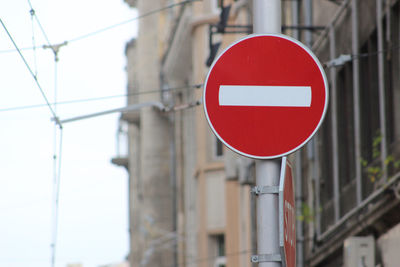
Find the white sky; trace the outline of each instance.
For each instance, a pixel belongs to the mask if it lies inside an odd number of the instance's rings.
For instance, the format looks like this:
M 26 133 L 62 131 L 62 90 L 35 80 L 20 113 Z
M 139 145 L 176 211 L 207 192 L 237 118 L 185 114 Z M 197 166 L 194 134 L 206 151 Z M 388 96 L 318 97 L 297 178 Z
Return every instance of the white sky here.
M 118 114 L 114 114 L 86 120 L 65 124 L 61 172 L 59 216 L 56 267 L 65 267 L 67 263 L 82 263 L 86 267 L 123 261 L 128 252 L 127 172 L 122 168 L 113 165 L 109 162 L 116 153 L 116 137 Z M 51 251 L 53 204 L 53 148 L 54 124 L 50 121 L 52 116 L 47 107 L 7 111 L 0 111 L 0 267 L 37 267 L 50 266 Z M 125 57 L 124 53 L 125 43 L 136 34 L 136 23 L 131 23 L 70 44 L 60 49 L 58 68 L 58 101 L 62 101 L 125 94 L 126 88 Z M 120 0 L 106 1 L 84 0 L 30 0 L 51 43 L 60 43 L 134 17 L 137 13 Z M 0 109 L 44 103 L 44 100 L 26 67 L 17 53 L 0 53 Z M 28 0 L 4 1 L 0 2 L 0 16 L 19 47 L 32 47 L 32 24 Z M 54 57 L 52 51 L 39 48 L 36 52 L 36 64 L 33 50 L 24 50 L 23 53 L 32 69 L 37 71 L 39 81 L 50 102 L 54 101 Z M 58 106 L 58 115 L 61 119 L 124 106 L 126 100 L 122 98 Z M 12 44 L 0 24 L 0 51 L 13 49 Z M 36 21 L 33 32 L 36 44 L 40 46 L 46 43 Z

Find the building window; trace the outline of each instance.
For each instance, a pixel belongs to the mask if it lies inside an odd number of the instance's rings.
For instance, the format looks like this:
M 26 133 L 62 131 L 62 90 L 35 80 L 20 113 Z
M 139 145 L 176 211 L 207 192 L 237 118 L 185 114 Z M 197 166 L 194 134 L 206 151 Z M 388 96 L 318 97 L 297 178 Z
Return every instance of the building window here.
M 386 90 L 386 114 L 387 128 L 388 156 L 394 159 L 388 165 L 388 172 L 389 176 L 395 175 L 400 169 L 398 158 L 400 160 L 400 141 L 399 143 L 400 135 L 400 81 L 399 77 L 400 65 L 400 15 L 400 3 L 397 3 L 393 8 L 391 12 L 389 29 L 385 23 L 386 31 L 390 37 L 390 41 L 386 40 L 385 47 L 386 53 L 385 57 L 386 61 L 386 82 L 385 86 Z
M 207 153 L 207 160 L 210 162 L 218 162 L 224 160 L 224 149 L 225 149 L 223 144 L 214 134 L 210 133 L 207 137 L 207 148 L 208 146 Z
M 337 79 L 337 119 L 338 126 L 337 133 L 338 131 L 339 174 L 340 196 L 340 210 L 343 215 L 354 207 L 357 201 L 356 199 L 355 166 L 355 147 L 354 124 L 354 111 L 353 78 L 353 66 L 351 62 L 344 64 L 342 69 L 338 72 Z
M 333 192 L 333 174 L 332 153 L 333 149 L 332 144 L 332 126 L 330 122 L 332 114 L 330 108 L 326 115 L 325 121 L 322 127 L 320 136 L 321 140 L 319 143 L 319 152 L 321 157 L 320 164 L 321 171 L 320 184 L 320 198 L 321 226 L 321 230 L 324 231 L 330 227 L 334 222 Z
M 211 235 L 210 238 L 210 254 L 214 261 L 210 261 L 210 267 L 226 267 L 225 246 L 225 238 L 223 234 L 219 234 L 215 235 Z
M 346 214 L 357 205 L 356 193 L 357 187 L 355 178 L 357 165 L 361 163 L 362 173 L 361 181 L 362 197 L 364 199 L 373 193 L 380 185 L 383 174 L 383 168 L 387 168 L 388 179 L 400 171 L 400 112 L 400 80 L 398 75 L 400 67 L 400 52 L 398 48 L 400 43 L 400 9 L 400 2 L 392 7 L 389 19 L 387 14 L 382 18 L 383 46 L 380 52 L 378 46 L 378 29 L 374 29 L 362 45 L 358 56 L 360 71 L 360 81 L 359 95 L 355 95 L 355 91 L 353 87 L 353 62 L 349 62 L 337 68 L 334 77 L 336 81 L 337 105 L 335 114 L 329 109 L 320 132 L 319 150 L 320 154 L 320 177 L 319 184 L 320 226 L 322 231 L 326 231 L 335 221 L 334 214 L 333 176 L 332 147 L 332 133 L 338 132 L 338 148 L 340 216 Z M 385 109 L 381 110 L 380 92 L 379 61 L 383 57 L 383 85 L 384 97 L 383 102 Z M 360 136 L 354 136 L 355 116 L 356 109 L 359 109 Z M 386 159 L 381 158 L 382 149 L 380 144 L 385 133 L 387 154 Z M 360 141 L 361 159 L 356 159 L 356 141 Z M 336 116 L 337 129 L 332 129 L 331 120 L 332 116 Z M 359 98 L 359 107 L 354 106 L 355 97 Z M 385 132 L 382 128 L 381 118 L 385 119 Z M 340 55 L 345 51 L 335 51 Z
M 217 138 L 215 138 L 215 156 L 218 158 L 222 156 L 223 156 L 223 145 L 221 141 Z

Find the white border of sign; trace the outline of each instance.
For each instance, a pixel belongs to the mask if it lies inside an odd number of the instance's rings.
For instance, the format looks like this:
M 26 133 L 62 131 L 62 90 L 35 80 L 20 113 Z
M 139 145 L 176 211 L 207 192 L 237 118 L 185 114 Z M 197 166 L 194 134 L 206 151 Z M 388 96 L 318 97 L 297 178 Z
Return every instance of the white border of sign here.
M 202 96 L 204 112 L 208 123 L 214 134 L 229 148 L 235 152 L 239 154 L 250 158 L 259 159 L 273 159 L 282 157 L 290 154 L 294 152 L 304 146 L 314 135 L 320 127 L 325 117 L 327 110 L 328 106 L 329 96 L 328 84 L 325 72 L 321 64 L 318 59 L 310 49 L 298 40 L 282 34 L 251 34 L 232 43 L 221 53 L 218 56 L 214 61 L 209 70 L 204 84 L 203 96 Z M 325 87 L 325 99 L 324 110 L 322 115 L 318 124 L 314 130 L 307 139 L 296 147 L 291 150 L 284 153 L 278 155 L 268 156 L 259 156 L 248 154 L 238 150 L 230 145 L 223 139 L 219 136 L 211 122 L 208 115 L 206 104 L 205 89 L 207 85 L 209 76 L 214 66 L 221 56 L 226 52 L 232 47 L 237 44 L 247 39 L 248 39 L 260 36 L 272 36 L 282 38 L 292 42 L 298 45 L 306 51 L 313 59 L 317 65 L 323 78 Z

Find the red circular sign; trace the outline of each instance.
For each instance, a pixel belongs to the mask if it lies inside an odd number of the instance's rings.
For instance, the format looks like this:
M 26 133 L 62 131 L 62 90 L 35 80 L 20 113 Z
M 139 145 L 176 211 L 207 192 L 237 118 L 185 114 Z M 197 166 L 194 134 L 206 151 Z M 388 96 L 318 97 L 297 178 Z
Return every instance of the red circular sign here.
M 203 97 L 203 103 L 206 117 L 212 130 L 223 143 L 235 152 L 251 158 L 266 159 L 281 157 L 297 150 L 310 140 L 321 124 L 327 109 L 328 97 L 328 89 L 326 77 L 321 65 L 313 53 L 299 41 L 280 34 L 268 34 L 264 35 L 251 35 L 234 43 L 221 53 L 210 69 L 205 82 Z

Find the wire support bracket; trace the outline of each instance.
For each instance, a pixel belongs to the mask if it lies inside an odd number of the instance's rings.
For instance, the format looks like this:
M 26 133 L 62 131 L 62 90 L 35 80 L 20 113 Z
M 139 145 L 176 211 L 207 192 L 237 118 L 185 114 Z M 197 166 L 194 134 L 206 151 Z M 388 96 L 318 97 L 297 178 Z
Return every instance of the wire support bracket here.
M 66 46 L 68 43 L 68 41 L 65 41 L 62 43 L 51 45 L 43 45 L 43 49 L 51 49 L 53 52 L 55 57 L 55 61 L 58 62 L 59 60 L 58 54 L 61 47 Z
M 251 190 L 250 192 L 256 195 L 267 194 L 278 194 L 279 192 L 279 186 L 254 186 Z
M 282 259 L 281 254 L 261 254 L 259 255 L 252 255 L 251 257 L 251 261 L 252 263 L 269 262 L 282 262 Z
M 327 62 L 326 65 L 329 69 L 331 67 L 336 67 L 341 66 L 348 62 L 353 60 L 353 59 L 352 55 L 348 54 L 341 54 L 340 56 Z

